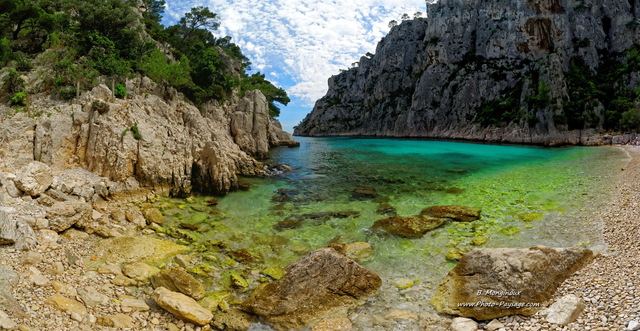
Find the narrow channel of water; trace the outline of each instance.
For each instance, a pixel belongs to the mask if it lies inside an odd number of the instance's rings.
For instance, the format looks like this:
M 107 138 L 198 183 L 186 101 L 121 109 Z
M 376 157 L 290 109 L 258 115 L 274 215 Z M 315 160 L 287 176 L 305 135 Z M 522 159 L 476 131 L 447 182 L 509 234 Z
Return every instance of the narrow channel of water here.
M 611 174 L 627 156 L 616 148 L 588 147 L 547 148 L 527 146 L 493 145 L 440 141 L 346 138 L 299 138 L 301 148 L 280 148 L 272 151 L 269 163 L 289 165 L 294 169 L 276 177 L 242 179 L 253 187 L 249 190 L 236 192 L 220 198 L 217 207 L 208 206 L 209 197 L 197 197 L 186 200 L 170 199 L 156 202 L 167 217 L 169 227 L 180 228 L 180 235 L 203 244 L 201 248 L 206 264 L 217 270 L 237 270 L 250 281 L 260 281 L 256 271 L 271 267 L 281 268 L 307 253 L 330 243 L 363 241 L 371 244 L 373 251 L 369 258 L 359 262 L 380 275 L 385 283 L 379 294 L 360 310 L 364 316 L 383 315 L 389 307 L 418 313 L 432 310 L 428 301 L 440 280 L 455 263 L 444 258 L 450 250 L 478 247 L 473 245 L 486 241 L 481 247 L 576 246 L 587 246 L 597 250 L 605 250 L 597 211 L 607 203 Z M 466 223 L 449 223 L 415 240 L 373 233 L 370 228 L 375 221 L 383 218 L 381 207 L 388 212 L 391 206 L 399 216 L 417 215 L 424 207 L 451 204 L 482 208 L 482 220 Z M 251 256 L 246 263 L 231 259 L 217 251 L 241 251 Z M 226 290 L 215 278 L 209 289 Z M 329 216 L 324 212 L 344 212 L 345 217 Z M 362 320 L 357 328 L 376 328 Z M 200 224 L 191 229 L 185 223 Z

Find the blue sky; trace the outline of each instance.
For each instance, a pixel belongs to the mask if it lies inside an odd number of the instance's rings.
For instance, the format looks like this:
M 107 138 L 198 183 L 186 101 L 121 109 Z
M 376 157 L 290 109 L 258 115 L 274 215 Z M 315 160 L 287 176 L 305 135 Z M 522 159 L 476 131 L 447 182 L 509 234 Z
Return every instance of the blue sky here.
M 314 102 L 326 93 L 328 78 L 349 67 L 367 52 L 374 52 L 376 44 L 388 31 L 388 21 L 399 20 L 404 12 L 412 17 L 415 12 L 425 12 L 425 0 L 419 0 L 205 0 L 166 0 L 166 5 L 163 23 L 167 25 L 173 24 L 194 6 L 205 6 L 219 15 L 221 25 L 219 29 L 213 32 L 216 37 L 232 36 L 232 42 L 239 44 L 244 54 L 252 61 L 252 70 L 264 73 L 267 79 L 286 90 L 292 100 L 287 107 L 283 107 L 279 118 L 285 130 L 290 131 L 312 110 Z

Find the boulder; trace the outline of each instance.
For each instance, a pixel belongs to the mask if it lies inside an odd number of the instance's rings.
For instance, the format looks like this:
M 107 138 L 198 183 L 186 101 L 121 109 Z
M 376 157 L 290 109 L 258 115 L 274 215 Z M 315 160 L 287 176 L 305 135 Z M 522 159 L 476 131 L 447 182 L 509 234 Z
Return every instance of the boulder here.
M 530 248 L 476 248 L 464 255 L 443 280 L 431 302 L 438 312 L 482 320 L 487 320 L 504 316 L 518 314 L 528 316 L 540 310 L 546 301 L 550 299 L 560 284 L 566 279 L 593 259 L 593 252 L 583 248 L 553 248 L 538 246 Z
M 211 323 L 215 330 L 242 331 L 250 329 L 252 324 L 256 323 L 255 316 L 246 313 L 240 310 L 236 309 L 232 309 L 220 310 L 216 309 L 213 313 L 214 317 Z
M 17 176 L 14 180 L 17 188 L 33 197 L 38 196 L 50 187 L 53 182 L 53 176 L 50 168 L 47 164 L 37 161 L 33 161 L 22 168 Z
M 449 218 L 453 220 L 458 221 L 467 222 L 476 220 L 480 218 L 481 210 L 477 208 L 467 207 L 468 206 L 448 205 L 442 206 L 434 206 L 428 207 L 422 210 L 421 214 L 440 218 Z
M 354 261 L 340 254 L 331 248 L 323 248 L 310 253 L 287 267 L 285 276 L 279 280 L 269 283 L 253 292 L 249 298 L 242 303 L 242 309 L 260 316 L 270 323 L 280 329 L 291 329 L 306 326 L 336 314 L 343 313 L 377 291 L 382 282 L 379 276 L 361 266 Z
M 71 200 L 67 201 L 57 202 L 50 208 L 46 216 L 49 222 L 49 228 L 54 231 L 61 232 L 75 225 L 79 227 L 83 228 L 90 224 L 92 220 L 92 207 L 87 203 Z
M 568 325 L 576 320 L 585 308 L 584 300 L 573 294 L 569 294 L 560 298 L 546 310 L 547 314 L 546 318 L 546 322 L 563 325 Z
M 53 306 L 59 310 L 71 314 L 77 314 L 83 318 L 87 316 L 88 312 L 85 306 L 80 302 L 76 300 L 68 298 L 61 294 L 57 293 L 49 297 L 49 298 L 44 302 Z
M 16 187 L 15 180 L 16 176 L 11 173 L 0 173 L 0 185 L 5 189 L 8 196 L 12 198 L 17 198 L 19 197 L 24 193 Z M 2 203 L 2 198 L 5 192 L 0 191 L 0 203 Z
M 122 269 L 122 273 L 127 276 L 138 281 L 145 281 L 149 279 L 160 272 L 160 269 L 141 262 L 134 263 L 125 265 Z
M 417 216 L 403 217 L 395 216 L 379 220 L 374 223 L 372 227 L 373 231 L 381 231 L 407 238 L 420 238 L 427 232 L 436 228 L 442 225 L 447 221 L 443 218 L 438 218 L 422 215 Z
M 178 318 L 187 322 L 202 326 L 207 324 L 212 320 L 213 316 L 211 312 L 201 306 L 192 298 L 181 293 L 171 291 L 163 287 L 160 287 L 155 289 L 152 297 L 160 307 L 168 311 Z
M 17 323 L 12 319 L 3 311 L 0 310 L 0 328 L 10 330 L 14 329 L 17 325 Z
M 142 311 L 148 311 L 150 308 L 145 301 L 136 299 L 128 298 L 124 298 L 121 302 L 121 308 L 123 312 Z
M 178 254 L 188 251 L 188 247 L 180 245 L 167 241 L 146 237 L 139 237 L 121 236 L 123 237 L 111 238 L 102 240 L 97 243 L 94 248 L 94 256 L 100 257 L 104 262 L 115 263 L 126 263 L 143 262 L 151 264 L 159 263 L 168 259 Z
M 142 210 L 142 212 L 146 221 L 150 224 L 152 223 L 156 223 L 162 225 L 164 221 L 164 217 L 160 211 L 156 208 L 150 207 L 152 208 L 146 208 Z
M 452 331 L 474 331 L 478 330 L 478 323 L 473 320 L 468 318 L 458 317 L 453 319 L 451 324 L 450 326 Z
M 134 327 L 133 318 L 125 314 L 118 313 L 116 314 L 103 316 L 98 318 L 96 322 L 99 325 L 112 328 L 121 329 L 129 329 Z
M 497 330 L 505 327 L 505 325 L 498 320 L 496 319 L 494 319 L 485 326 L 484 329 L 488 331 L 495 331 Z
M 34 248 L 37 243 L 37 236 L 31 227 L 30 227 L 26 218 L 19 217 L 15 209 L 10 207 L 0 207 L 0 245 L 9 244 L 14 244 L 15 249 L 26 250 Z
M 91 307 L 109 302 L 109 297 L 99 292 L 98 289 L 92 286 L 87 286 L 85 287 L 81 287 L 77 289 L 78 295 L 87 307 Z
M 166 269 L 151 277 L 151 282 L 154 288 L 158 288 L 163 287 L 175 292 L 180 292 L 197 300 L 204 298 L 205 294 L 205 290 L 203 284 L 181 267 L 175 267 L 173 268 Z

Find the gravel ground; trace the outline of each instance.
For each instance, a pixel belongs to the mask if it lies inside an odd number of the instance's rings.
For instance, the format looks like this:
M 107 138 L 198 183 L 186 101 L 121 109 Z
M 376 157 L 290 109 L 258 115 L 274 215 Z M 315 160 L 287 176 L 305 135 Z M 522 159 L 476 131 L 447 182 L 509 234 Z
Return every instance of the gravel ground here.
M 57 242 L 49 242 L 41 237 L 39 246 L 34 251 L 26 252 L 5 248 L 0 250 L 2 264 L 12 266 L 20 278 L 19 283 L 14 288 L 14 296 L 25 310 L 25 315 L 21 316 L 11 312 L 7 312 L 11 320 L 16 323 L 15 329 L 24 330 L 106 330 L 124 329 L 101 326 L 97 321 L 100 317 L 122 313 L 130 317 L 133 327 L 127 330 L 169 330 L 198 331 L 202 328 L 180 321 L 163 309 L 157 306 L 150 297 L 152 290 L 150 286 L 119 286 L 112 283 L 115 275 L 98 273 L 92 265 L 91 253 L 93 244 L 100 238 L 81 233 L 78 237 L 72 238 L 59 237 Z M 98 303 L 82 304 L 87 310 L 88 315 L 79 317 L 73 314 L 76 310 L 63 311 L 47 302 L 48 298 L 57 293 L 61 293 L 66 297 L 82 303 L 88 298 L 78 293 L 88 286 L 96 290 Z M 124 312 L 121 303 L 125 298 L 138 299 L 146 302 L 151 309 L 144 311 Z M 60 290 L 58 284 L 63 284 Z
M 615 185 L 612 186 L 612 201 L 609 207 L 600 215 L 604 223 L 604 238 L 608 246 L 608 252 L 600 255 L 590 264 L 563 283 L 556 293 L 555 298 L 574 293 L 585 300 L 586 308 L 578 320 L 566 326 L 562 326 L 546 322 L 542 316 L 523 317 L 513 316 L 499 319 L 507 330 L 625 330 L 630 320 L 640 321 L 640 156 L 640 147 L 624 146 L 631 159 L 618 173 Z

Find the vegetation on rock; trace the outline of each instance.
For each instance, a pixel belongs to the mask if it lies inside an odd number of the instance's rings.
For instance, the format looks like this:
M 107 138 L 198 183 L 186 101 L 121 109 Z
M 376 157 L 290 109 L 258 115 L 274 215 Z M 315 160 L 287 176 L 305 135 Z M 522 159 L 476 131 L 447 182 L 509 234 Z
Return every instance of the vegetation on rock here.
M 211 33 L 219 27 L 218 16 L 206 7 L 195 7 L 174 25 L 166 28 L 160 24 L 164 8 L 164 0 L 123 1 L 119 0 L 0 0 L 0 64 L 8 74 L 4 75 L 3 89 L 11 93 L 46 93 L 55 89 L 60 99 L 72 99 L 76 94 L 76 84 L 87 90 L 98 84 L 97 77 L 104 76 L 113 81 L 120 81 L 136 75 L 146 75 L 156 82 L 169 85 L 184 93 L 194 104 L 202 104 L 212 99 L 225 100 L 251 89 L 260 89 L 269 101 L 271 116 L 279 116 L 279 109 L 274 102 L 286 105 L 290 101 L 285 91 L 266 80 L 264 74 L 257 73 L 249 76 L 250 62 L 229 36 L 218 38 Z M 24 82 L 21 77 L 32 71 L 36 66 L 52 70 L 44 70 L 36 77 L 44 82 L 23 92 Z M 117 97 L 122 98 L 126 95 L 126 87 L 117 83 L 114 92 Z

